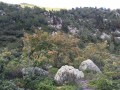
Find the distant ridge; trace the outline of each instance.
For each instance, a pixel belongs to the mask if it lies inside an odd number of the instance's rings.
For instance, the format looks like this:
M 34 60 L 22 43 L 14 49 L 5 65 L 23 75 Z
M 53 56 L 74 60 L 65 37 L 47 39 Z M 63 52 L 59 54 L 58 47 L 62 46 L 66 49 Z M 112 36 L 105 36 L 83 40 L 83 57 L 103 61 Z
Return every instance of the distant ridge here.
M 24 3 L 20 3 L 20 6 L 24 8 L 24 7 L 28 7 L 32 8 L 35 7 L 44 8 L 48 11 L 54 10 L 52 11 L 58 11 L 62 9 L 66 9 L 64 8 L 54 8 L 46 7 L 42 7 L 32 4 Z
M 32 4 L 24 3 L 20 3 L 21 7 L 24 7 L 22 8 L 27 7 L 28 7 L 32 8 L 36 6 L 37 5 Z M 37 7 L 38 7 L 39 6 L 37 6 Z

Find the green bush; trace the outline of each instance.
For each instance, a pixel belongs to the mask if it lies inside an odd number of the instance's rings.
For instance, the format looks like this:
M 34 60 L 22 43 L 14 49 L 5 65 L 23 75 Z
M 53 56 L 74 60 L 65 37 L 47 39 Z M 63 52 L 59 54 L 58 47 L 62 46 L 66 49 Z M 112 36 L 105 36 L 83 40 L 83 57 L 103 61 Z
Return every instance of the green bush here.
M 15 78 L 14 81 L 15 85 L 19 87 L 19 88 L 23 88 L 24 86 L 24 79 L 20 78 Z
M 120 90 L 120 80 L 116 80 L 113 82 L 113 86 L 115 87 L 115 90 Z
M 37 67 L 41 67 L 47 63 L 48 63 L 48 61 L 46 57 L 45 59 L 44 59 L 40 62 L 39 63 L 36 59 L 33 63 L 33 66 Z
M 50 78 L 46 78 L 37 76 L 31 77 L 29 76 L 24 78 L 24 83 L 23 81 L 24 85 L 24 88 L 34 90 L 56 90 L 54 84 L 53 80 Z
M 47 78 L 45 79 L 44 80 L 44 81 L 36 83 L 35 87 L 36 89 L 34 90 L 56 90 L 54 85 L 52 84 L 54 84 L 52 80 L 48 78 Z
M 53 74 L 56 74 L 58 70 L 58 68 L 53 67 L 49 69 L 49 72 Z
M 114 81 L 110 80 L 104 76 L 102 76 L 97 80 L 90 81 L 90 86 L 92 86 L 96 88 L 98 90 L 112 90 L 116 87 L 113 86 L 113 82 Z
M 17 87 L 13 82 L 9 81 L 1 81 L 0 79 L 0 90 L 17 90 Z

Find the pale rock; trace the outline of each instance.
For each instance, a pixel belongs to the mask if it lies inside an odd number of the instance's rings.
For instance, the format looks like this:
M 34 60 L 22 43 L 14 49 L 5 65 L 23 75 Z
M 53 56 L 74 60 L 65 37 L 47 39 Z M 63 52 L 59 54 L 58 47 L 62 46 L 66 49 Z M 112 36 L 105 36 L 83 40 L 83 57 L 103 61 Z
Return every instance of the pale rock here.
M 89 70 L 94 71 L 100 73 L 101 73 L 101 71 L 98 67 L 92 60 L 88 59 L 84 61 L 80 64 L 79 69 L 80 70 L 84 71 L 85 70 Z
M 99 37 L 103 40 L 111 40 L 111 36 L 105 33 L 104 33 Z
M 76 35 L 79 31 L 79 29 L 78 31 L 76 27 L 68 26 L 68 28 L 71 34 Z
M 117 31 L 113 32 L 114 36 L 120 37 L 120 30 L 115 30 Z
M 63 84 L 71 82 L 73 83 L 77 83 L 78 84 L 80 82 L 81 78 L 84 78 L 84 73 L 83 72 L 78 70 L 79 69 L 75 69 L 75 68 L 71 66 L 65 65 L 66 66 L 62 66 L 57 72 L 54 78 L 54 80 L 55 80 L 57 84 Z

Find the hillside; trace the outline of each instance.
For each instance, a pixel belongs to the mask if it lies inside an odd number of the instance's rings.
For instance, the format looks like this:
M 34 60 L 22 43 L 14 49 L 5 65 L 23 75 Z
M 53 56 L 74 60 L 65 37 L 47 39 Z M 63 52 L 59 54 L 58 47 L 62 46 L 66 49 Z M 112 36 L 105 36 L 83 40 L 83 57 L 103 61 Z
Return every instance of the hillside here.
M 41 8 L 30 4 L 23 3 L 20 5 L 7 4 L 1 2 L 0 5 L 0 90 L 119 90 L 120 88 L 120 9 L 113 10 L 102 8 L 94 8 L 90 7 L 78 8 L 74 8 L 70 10 L 62 9 L 57 11 L 55 10 L 46 10 L 45 8 Z
M 43 8 L 36 7 L 36 6 L 33 8 L 26 7 L 22 8 L 21 6 L 17 5 L 9 5 L 4 3 L 0 3 L 0 23 L 1 21 L 0 28 L 1 26 L 0 31 L 1 38 L 0 36 L 0 42 L 2 43 L 0 46 L 4 46 L 9 42 L 19 41 L 18 40 L 19 38 L 23 36 L 23 32 L 28 31 L 26 32 L 31 32 L 33 29 L 38 28 L 42 28 L 43 30 L 47 30 L 48 32 L 57 31 L 61 30 L 67 33 L 69 33 L 76 34 L 86 42 L 83 43 L 91 42 L 95 42 L 101 40 L 108 40 L 108 44 L 109 42 L 111 52 L 115 51 L 116 53 L 119 52 L 120 52 L 120 25 L 119 27 L 120 21 L 120 10 L 114 10 L 99 8 L 86 8 L 88 7 L 82 8 L 78 8 L 70 10 L 65 10 L 63 9 L 59 11 L 47 11 Z M 28 6 L 33 6 L 31 5 L 30 5 Z

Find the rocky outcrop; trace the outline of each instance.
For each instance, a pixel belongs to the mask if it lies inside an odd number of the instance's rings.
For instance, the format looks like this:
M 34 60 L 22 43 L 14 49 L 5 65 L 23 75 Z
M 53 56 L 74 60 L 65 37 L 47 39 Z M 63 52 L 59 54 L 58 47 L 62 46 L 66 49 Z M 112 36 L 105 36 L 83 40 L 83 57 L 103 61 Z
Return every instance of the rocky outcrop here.
M 21 70 L 23 75 L 28 75 L 32 74 L 33 75 L 44 76 L 48 76 L 48 72 L 38 67 L 27 67 L 29 68 L 24 68 Z
M 111 41 L 109 40 L 111 40 L 111 36 L 105 33 L 101 33 L 103 34 L 99 37 L 103 40 Z
M 92 60 L 88 59 L 84 61 L 80 64 L 79 69 L 83 71 L 85 70 L 89 70 L 101 73 L 100 69 L 98 67 Z
M 76 35 L 79 31 L 76 27 L 68 26 L 68 28 L 71 34 Z
M 62 66 L 57 72 L 54 78 L 55 82 L 58 84 L 63 85 L 63 84 L 72 82 L 73 83 L 77 83 L 78 84 L 80 82 L 81 78 L 85 77 L 84 76 L 84 73 L 83 72 L 78 70 L 79 69 L 75 69 L 75 68 L 71 66 L 65 65 L 66 66 Z

